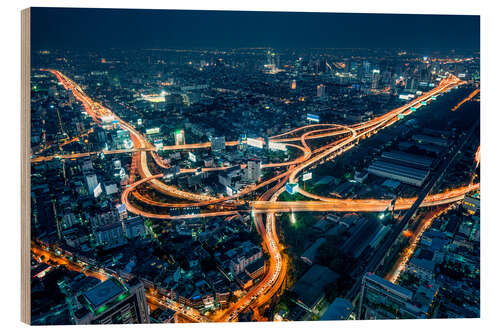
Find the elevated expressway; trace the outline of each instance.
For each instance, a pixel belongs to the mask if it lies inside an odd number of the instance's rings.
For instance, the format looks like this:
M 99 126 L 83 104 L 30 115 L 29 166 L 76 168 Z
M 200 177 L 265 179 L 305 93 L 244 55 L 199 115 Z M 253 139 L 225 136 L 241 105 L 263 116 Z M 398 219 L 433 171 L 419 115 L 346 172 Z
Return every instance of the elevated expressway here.
M 241 311 L 250 306 L 257 306 L 268 301 L 280 287 L 286 274 L 286 261 L 281 253 L 282 247 L 276 234 L 275 217 L 274 212 L 327 211 L 360 211 L 364 212 L 385 210 L 391 200 L 377 199 L 340 199 L 317 196 L 299 188 L 299 193 L 316 201 L 281 202 L 276 200 L 284 190 L 283 186 L 287 179 L 292 183 L 296 182 L 300 173 L 320 162 L 340 154 L 359 142 L 363 138 L 397 122 L 399 114 L 409 114 L 412 107 L 418 108 L 422 102 L 464 83 L 454 76 L 450 76 L 442 80 L 439 85 L 405 105 L 373 119 L 349 127 L 333 124 L 317 124 L 307 125 L 269 138 L 273 142 L 281 142 L 292 148 L 301 150 L 303 154 L 293 161 L 265 165 L 262 167 L 275 168 L 286 167 L 285 171 L 265 181 L 246 187 L 234 196 L 216 197 L 187 192 L 161 182 L 162 174 L 153 175 L 149 169 L 148 160 L 148 152 L 159 166 L 166 167 L 154 148 L 141 133 L 100 104 L 91 100 L 78 85 L 58 71 L 50 70 L 66 88 L 71 90 L 77 99 L 83 103 L 85 109 L 98 125 L 103 116 L 113 116 L 123 128 L 129 130 L 135 149 L 105 153 L 131 152 L 141 179 L 125 187 L 121 199 L 129 211 L 135 214 L 150 218 L 167 219 L 180 219 L 232 215 L 242 211 L 251 211 L 263 239 L 264 245 L 270 255 L 269 267 L 265 276 L 257 285 L 228 309 L 210 319 L 216 321 L 233 321 Z M 160 207 L 205 207 L 211 205 L 223 205 L 221 210 L 205 211 L 198 214 L 174 216 L 150 212 L 133 204 L 129 199 L 131 194 L 145 205 Z M 479 183 L 446 192 L 428 196 L 421 206 L 439 205 L 462 199 L 466 193 L 479 188 Z M 155 190 L 168 196 L 189 201 L 178 203 L 159 202 L 139 194 L 136 188 L 146 183 Z M 308 144 L 308 140 L 339 136 L 338 140 L 313 150 Z M 163 150 L 205 149 L 210 147 L 210 143 L 193 144 L 163 147 Z M 279 183 L 268 190 L 256 201 L 242 200 L 243 197 L 275 182 Z M 396 210 L 409 209 L 416 198 L 403 198 L 396 201 Z M 42 161 L 52 157 L 34 157 L 31 161 Z M 218 171 L 222 168 L 204 168 L 202 172 Z M 261 213 L 266 213 L 266 223 L 262 226 Z M 237 141 L 226 142 L 226 146 L 235 146 Z M 193 169 L 185 169 L 180 172 L 193 172 Z M 80 156 L 72 155 L 67 158 L 76 158 Z M 298 141 L 301 145 L 289 143 Z

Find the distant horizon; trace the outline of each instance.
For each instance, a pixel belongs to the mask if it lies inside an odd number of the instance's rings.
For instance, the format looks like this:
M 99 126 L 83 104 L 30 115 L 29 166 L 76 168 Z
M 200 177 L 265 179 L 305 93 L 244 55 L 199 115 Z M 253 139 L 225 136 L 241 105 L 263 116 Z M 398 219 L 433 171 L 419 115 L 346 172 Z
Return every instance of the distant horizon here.
M 31 35 L 32 47 L 37 50 L 50 49 L 192 49 L 242 49 L 263 48 L 286 49 L 394 49 L 409 50 L 427 53 L 437 53 L 452 50 L 464 50 L 478 52 L 480 48 L 480 17 L 473 15 L 382 14 L 303 12 L 226 11 L 216 10 L 121 9 L 33 7 L 31 11 L 32 15 Z

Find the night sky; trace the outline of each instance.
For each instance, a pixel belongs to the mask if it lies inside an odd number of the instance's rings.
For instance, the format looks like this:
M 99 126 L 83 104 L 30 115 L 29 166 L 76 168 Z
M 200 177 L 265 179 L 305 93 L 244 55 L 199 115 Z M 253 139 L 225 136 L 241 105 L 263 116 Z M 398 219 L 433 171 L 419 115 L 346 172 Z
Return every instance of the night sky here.
M 386 48 L 423 49 L 430 51 L 445 51 L 451 49 L 479 49 L 479 16 L 366 14 L 292 13 L 267 12 L 193 11 L 164 10 L 78 9 L 72 8 L 32 8 L 32 45 L 33 49 L 56 48 L 62 49 L 141 48 L 213 48 L 263 47 L 286 48 Z

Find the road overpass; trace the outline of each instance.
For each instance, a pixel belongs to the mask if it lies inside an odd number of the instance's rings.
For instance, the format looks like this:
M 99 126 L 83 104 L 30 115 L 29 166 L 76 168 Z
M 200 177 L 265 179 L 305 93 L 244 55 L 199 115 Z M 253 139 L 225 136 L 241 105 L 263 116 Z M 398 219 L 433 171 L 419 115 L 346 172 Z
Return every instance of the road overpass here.
M 272 142 L 282 142 L 291 147 L 301 150 L 303 154 L 295 160 L 269 164 L 265 167 L 287 167 L 287 169 L 274 177 L 246 187 L 236 195 L 219 198 L 185 191 L 159 181 L 162 175 L 152 175 L 148 163 L 148 153 L 152 156 L 154 162 L 160 166 L 165 167 L 152 144 L 131 125 L 121 119 L 101 104 L 90 99 L 78 85 L 58 71 L 50 70 L 66 88 L 71 90 L 97 124 L 101 124 L 102 118 L 111 116 L 119 122 L 120 126 L 129 131 L 134 145 L 134 149 L 103 152 L 103 154 L 124 153 L 132 153 L 137 170 L 142 179 L 129 185 L 123 192 L 121 199 L 131 213 L 151 218 L 166 219 L 179 219 L 234 215 L 242 211 L 253 212 L 254 217 L 266 213 L 265 229 L 262 234 L 263 241 L 270 255 L 270 265 L 265 278 L 254 288 L 214 320 L 234 320 L 242 310 L 253 304 L 262 304 L 279 289 L 286 273 L 286 261 L 281 254 L 281 245 L 276 234 L 275 212 L 341 211 L 347 212 L 354 211 L 368 212 L 386 210 L 390 200 L 376 199 L 340 199 L 317 196 L 300 189 L 300 193 L 316 201 L 281 202 L 276 200 L 284 190 L 283 185 L 273 187 L 269 194 L 263 201 L 246 201 L 244 197 L 275 182 L 282 184 L 283 179 L 289 178 L 289 182 L 295 182 L 300 173 L 315 165 L 340 154 L 359 142 L 363 138 L 397 122 L 399 114 L 408 114 L 415 107 L 441 93 L 463 83 L 456 77 L 450 76 L 442 80 L 438 86 L 404 105 L 375 118 L 349 127 L 335 124 L 319 124 L 303 126 L 270 138 Z M 173 207 L 205 207 L 211 205 L 217 205 L 223 209 L 203 212 L 199 214 L 174 216 L 167 214 L 154 213 L 134 205 L 129 198 L 133 191 L 135 200 L 139 200 L 146 205 L 168 208 Z M 426 197 L 422 206 L 440 205 L 462 199 L 466 193 L 480 187 L 478 183 L 470 186 Z M 137 187 L 146 183 L 155 190 L 168 196 L 189 201 L 181 203 L 158 202 L 136 192 Z M 210 147 L 210 142 L 163 147 L 163 150 L 177 150 L 206 149 Z M 339 136 L 341 138 L 314 150 L 308 144 L 309 140 Z M 71 154 L 67 157 L 62 155 L 51 157 L 34 157 L 32 161 L 44 161 L 53 158 L 77 158 L 99 153 L 100 152 Z M 396 200 L 396 210 L 407 210 L 414 204 L 416 197 Z M 242 203 L 249 206 L 249 210 L 238 208 Z M 237 141 L 228 141 L 226 146 L 237 145 Z M 235 205 L 234 209 L 223 208 L 230 205 Z M 217 171 L 205 169 L 201 172 Z M 193 172 L 190 168 L 183 172 Z M 292 145 L 288 142 L 301 142 Z

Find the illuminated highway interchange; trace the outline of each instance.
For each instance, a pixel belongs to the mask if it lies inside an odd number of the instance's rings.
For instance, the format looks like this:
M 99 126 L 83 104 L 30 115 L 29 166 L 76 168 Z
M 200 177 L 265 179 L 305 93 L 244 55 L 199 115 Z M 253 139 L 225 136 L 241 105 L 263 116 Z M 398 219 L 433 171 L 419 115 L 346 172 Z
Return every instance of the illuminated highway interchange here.
M 251 232 L 260 235 L 264 266 L 248 283 L 235 276 L 241 289 L 219 303 L 207 296 L 202 303 L 189 300 L 187 296 L 164 291 L 160 283 L 143 280 L 150 309 L 163 308 L 174 312 L 176 321 L 294 320 L 298 318 L 317 319 L 325 313 L 328 304 L 324 299 L 312 308 L 286 293 L 294 286 L 290 274 L 301 266 L 286 248 L 294 246 L 287 243 L 283 223 L 295 224 L 298 216 L 325 221 L 328 216 L 338 221 L 350 217 L 381 220 L 379 232 L 370 244 L 382 244 L 405 216 L 407 210 L 421 208 L 409 217 L 411 223 L 405 224 L 389 248 L 409 244 L 396 255 L 384 257 L 395 264 L 385 269 L 387 280 L 396 283 L 400 275 L 410 263 L 421 236 L 431 225 L 433 220 L 460 206 L 463 201 L 479 195 L 478 167 L 480 162 L 478 143 L 470 157 L 470 172 L 467 179 L 440 188 L 449 166 L 437 156 L 418 186 L 402 185 L 408 195 L 379 196 L 345 195 L 339 192 L 319 190 L 313 184 L 322 178 L 315 174 L 388 130 L 427 112 L 442 98 L 456 96 L 444 114 L 458 115 L 476 102 L 480 87 L 475 79 L 460 72 L 465 65 L 475 64 L 474 58 L 446 59 L 424 57 L 413 62 L 431 72 L 428 84 L 418 89 L 403 89 L 407 79 L 402 76 L 393 82 L 392 77 L 381 80 L 380 69 L 368 69 L 369 88 L 360 94 L 375 96 L 390 96 L 397 101 L 392 108 L 370 113 L 359 121 L 331 122 L 320 120 L 323 116 L 305 112 L 301 121 L 283 131 L 267 131 L 265 137 L 245 133 L 239 137 L 208 136 L 209 141 L 195 142 L 188 140 L 187 129 L 175 130 L 172 144 L 162 141 L 153 120 L 125 120 L 123 108 L 119 113 L 99 100 L 88 86 L 79 84 L 78 71 L 59 70 L 54 67 L 42 67 L 33 72 L 49 83 L 49 94 L 60 95 L 62 90 L 70 100 L 83 108 L 82 116 L 91 124 L 91 128 L 80 128 L 77 136 L 44 141 L 31 151 L 32 171 L 44 164 L 63 163 L 64 179 L 75 171 L 70 165 L 83 164 L 86 169 L 88 194 L 98 202 L 105 203 L 104 197 L 113 191 L 117 208 L 127 221 L 136 216 L 147 221 L 147 232 L 141 235 L 162 233 L 180 223 L 199 223 L 209 226 L 212 219 L 249 221 Z M 40 239 L 33 239 L 33 254 L 39 263 L 59 264 L 102 280 L 112 277 L 126 282 L 130 274 L 77 258 L 76 254 L 62 255 L 66 250 Z M 115 190 L 97 181 L 92 184 L 92 161 L 108 159 L 119 162 L 129 158 L 128 168 L 122 168 L 119 185 Z M 297 90 L 302 81 L 298 79 L 281 79 L 289 83 L 290 95 L 277 98 L 263 108 L 272 111 L 273 106 L 304 103 L 304 98 Z M 117 133 L 127 138 L 117 146 L 106 145 L 104 149 L 92 150 L 87 143 L 95 133 Z M 356 61 L 324 61 L 326 81 L 334 81 L 352 74 L 345 69 L 346 63 L 352 68 Z M 160 79 L 160 93 L 142 93 L 137 97 L 156 107 L 172 96 L 167 90 L 176 82 Z M 262 75 L 270 77 L 281 73 L 274 50 L 251 50 L 266 60 Z M 476 130 L 474 126 L 455 141 L 463 145 L 449 143 L 450 164 L 469 142 L 476 142 Z M 239 164 L 212 162 L 225 151 L 243 154 Z M 336 296 L 354 295 L 349 300 L 358 311 L 360 290 L 354 283 Z M 366 260 L 351 276 L 355 281 L 364 275 L 363 267 L 383 267 L 365 252 Z M 325 85 L 319 84 L 310 102 L 328 106 Z M 217 175 L 223 191 L 203 190 L 204 179 L 217 179 Z M 64 239 L 66 219 L 74 219 L 74 215 L 64 214 L 63 222 L 57 222 L 59 239 Z M 201 60 L 198 71 L 204 71 L 224 61 L 218 58 L 215 62 Z M 362 186 L 364 180 L 356 180 L 351 176 L 344 187 Z M 206 95 L 210 95 L 206 87 L 185 89 L 184 100 L 194 98 L 189 89 L 202 89 Z M 292 317 L 290 309 L 298 306 L 306 314 L 301 317 Z M 245 92 L 218 88 L 219 92 L 236 96 Z M 102 57 L 102 68 L 113 68 L 114 62 Z M 275 152 L 275 157 L 263 162 L 265 151 Z M 293 299 L 292 305 L 283 306 L 280 297 Z M 419 187 L 433 189 L 420 198 Z M 245 180 L 236 184 L 230 180 L 235 175 Z M 177 178 L 188 179 L 189 186 L 176 182 Z M 364 171 L 372 180 L 383 176 Z M 396 177 L 392 182 L 396 186 L 406 181 Z M 371 64 L 367 61 L 357 62 L 367 69 Z M 75 144 L 88 148 L 72 150 Z M 112 248 L 103 240 L 101 246 Z M 293 72 L 288 64 L 284 71 Z M 356 84 L 347 83 L 348 90 Z M 200 166 L 199 158 L 207 160 Z M 450 70 L 435 70 L 448 66 Z M 321 114 L 330 112 L 326 107 Z

